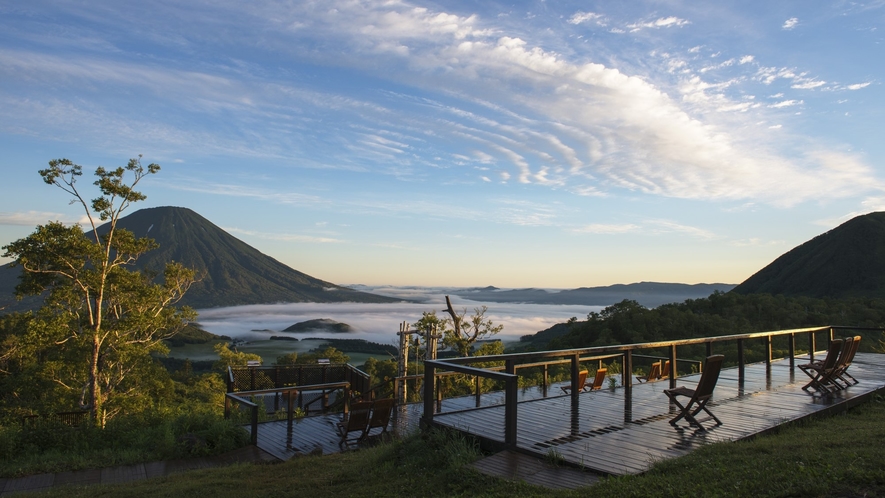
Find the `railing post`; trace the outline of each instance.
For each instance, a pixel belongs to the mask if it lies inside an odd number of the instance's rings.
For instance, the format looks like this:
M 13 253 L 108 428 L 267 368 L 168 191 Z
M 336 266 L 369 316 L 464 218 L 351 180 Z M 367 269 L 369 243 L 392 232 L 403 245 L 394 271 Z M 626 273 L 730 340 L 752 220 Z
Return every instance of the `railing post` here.
M 257 447 L 258 431 L 258 408 L 257 404 L 252 407 L 251 422 L 251 444 Z
M 294 391 L 289 390 L 285 392 L 287 404 L 287 430 L 291 433 L 293 423 L 294 413 L 294 401 L 298 394 Z
M 424 409 L 423 420 L 428 426 L 433 422 L 434 407 L 434 388 L 435 366 L 431 363 L 425 361 L 424 382 Z
M 738 355 L 738 362 L 739 384 L 743 385 L 744 381 L 744 339 L 737 339 Z
M 579 385 L 579 361 L 580 357 L 579 354 L 574 354 L 571 359 L 571 397 L 573 402 L 577 402 L 580 391 L 583 387 L 582 385 Z
M 632 354 L 632 350 L 625 351 L 623 356 L 622 375 L 622 384 L 624 388 L 628 391 L 632 389 L 632 375 L 633 369 Z
M 808 333 L 808 342 L 810 361 L 814 362 L 814 352 L 816 349 L 816 339 L 813 331 Z
M 225 396 L 224 417 L 225 419 L 229 419 L 230 417 L 231 399 L 227 396 Z
M 790 368 L 793 369 L 795 368 L 795 334 L 792 333 L 788 335 L 788 351 Z
M 705 343 L 706 354 L 706 358 L 713 355 L 713 345 L 712 341 L 709 341 Z
M 677 361 L 676 363 L 677 355 L 676 346 L 672 344 L 669 348 L 670 374 L 669 381 L 669 387 L 672 389 L 676 387 Z
M 475 404 L 478 409 L 481 405 L 481 379 L 479 375 L 475 376 Z
M 517 406 L 518 384 L 518 377 L 514 377 L 508 378 L 505 383 L 505 435 L 504 433 L 505 445 L 509 448 L 515 448 L 517 444 Z
M 772 360 L 772 336 L 768 335 L 765 339 L 766 343 L 766 355 L 765 362 L 767 370 L 770 369 Z
M 436 382 L 436 408 L 439 413 L 443 410 L 441 405 L 443 396 L 442 389 L 442 379 L 437 377 Z

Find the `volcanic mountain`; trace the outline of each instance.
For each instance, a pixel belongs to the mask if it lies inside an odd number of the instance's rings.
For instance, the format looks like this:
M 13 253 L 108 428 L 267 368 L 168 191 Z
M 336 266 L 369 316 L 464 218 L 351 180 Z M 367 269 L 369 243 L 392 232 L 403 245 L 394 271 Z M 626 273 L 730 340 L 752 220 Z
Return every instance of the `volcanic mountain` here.
M 733 291 L 740 294 L 763 293 L 820 298 L 865 297 L 885 297 L 885 212 L 877 212 L 856 217 L 835 228 L 812 239 L 789 251 L 736 287 Z
M 156 271 L 161 274 L 167 261 L 176 261 L 199 272 L 200 281 L 192 286 L 181 303 L 197 308 L 288 302 L 354 302 L 375 303 L 396 302 L 401 300 L 350 289 L 315 278 L 293 269 L 266 255 L 231 235 L 190 209 L 178 207 L 158 207 L 139 210 L 119 220 L 118 227 L 129 230 L 139 237 L 151 237 L 160 247 L 143 255 L 138 260 L 137 267 Z M 0 307 L 12 301 L 12 294 L 20 269 L 5 266 L 0 268 Z M 21 306 L 10 306 L 10 310 Z

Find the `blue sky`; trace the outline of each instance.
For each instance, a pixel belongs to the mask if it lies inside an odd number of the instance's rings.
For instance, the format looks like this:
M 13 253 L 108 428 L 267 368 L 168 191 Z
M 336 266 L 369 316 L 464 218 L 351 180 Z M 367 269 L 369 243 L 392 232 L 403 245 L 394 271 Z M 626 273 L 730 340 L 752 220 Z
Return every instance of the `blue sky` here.
M 607 2 L 421 2 L 338 0 L 291 2 L 31 1 L 0 4 L 0 172 L 0 244 L 9 243 L 49 220 L 79 221 L 81 214 L 36 174 L 52 158 L 67 157 L 91 172 L 97 166 L 115 167 L 140 154 L 163 169 L 142 187 L 149 199 L 138 207 L 172 205 L 190 207 L 234 235 L 296 269 L 336 283 L 570 288 L 642 281 L 739 283 L 791 248 L 859 214 L 885 209 L 883 190 L 883 47 L 885 2 Z

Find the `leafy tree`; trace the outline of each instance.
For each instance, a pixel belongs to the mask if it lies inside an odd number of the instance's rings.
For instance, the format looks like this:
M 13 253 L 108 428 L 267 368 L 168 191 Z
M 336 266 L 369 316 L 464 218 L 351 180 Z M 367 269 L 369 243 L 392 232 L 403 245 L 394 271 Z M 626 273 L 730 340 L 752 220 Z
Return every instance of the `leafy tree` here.
M 215 364 L 215 369 L 225 371 L 229 366 L 246 366 L 249 361 L 262 361 L 261 356 L 252 353 L 248 353 L 232 350 L 229 347 L 228 343 L 219 343 L 214 346 L 214 350 L 219 357 L 219 359 Z
M 292 365 L 297 364 L 298 354 L 297 352 L 292 352 L 285 355 L 278 356 L 275 363 L 277 365 Z
M 462 356 L 468 356 L 475 342 L 496 334 L 503 330 L 503 325 L 494 325 L 492 321 L 484 316 L 487 311 L 487 306 L 482 306 L 474 309 L 474 314 L 468 318 L 466 308 L 459 313 L 455 311 L 448 296 L 446 296 L 447 311 L 450 316 L 451 328 L 444 331 L 443 343 L 447 346 L 452 348 Z
M 137 238 L 129 231 L 117 228 L 118 221 L 131 204 L 147 197 L 134 189 L 147 176 L 159 172 L 159 164 L 143 167 L 139 159 L 131 159 L 127 166 L 114 169 L 97 168 L 95 185 L 101 194 L 89 201 L 79 190 L 77 181 L 82 174 L 82 167 L 65 158 L 49 161 L 49 167 L 39 172 L 45 183 L 59 188 L 71 196 L 71 203 L 82 207 L 92 232 L 85 234 L 79 225 L 67 226 L 57 221 L 38 226 L 35 232 L 4 247 L 4 256 L 14 259 L 13 265 L 23 270 L 16 292 L 18 297 L 45 294 L 45 304 L 33 317 L 19 346 L 50 359 L 38 368 L 39 373 L 58 385 L 64 394 L 79 393 L 79 405 L 89 410 L 94 422 L 103 427 L 108 419 L 131 404 L 127 402 L 144 392 L 138 385 L 145 382 L 144 368 L 151 352 L 166 352 L 162 341 L 172 336 L 196 315 L 191 309 L 174 307 L 195 280 L 195 272 L 176 263 L 167 264 L 161 283 L 154 283 L 154 274 L 129 269 L 142 254 L 156 247 L 156 242 L 147 238 Z
M 315 364 L 320 359 L 328 359 L 331 364 L 342 364 L 350 362 L 350 357 L 343 352 L 333 347 L 326 347 L 325 349 L 313 351 L 301 355 L 296 359 L 296 364 Z

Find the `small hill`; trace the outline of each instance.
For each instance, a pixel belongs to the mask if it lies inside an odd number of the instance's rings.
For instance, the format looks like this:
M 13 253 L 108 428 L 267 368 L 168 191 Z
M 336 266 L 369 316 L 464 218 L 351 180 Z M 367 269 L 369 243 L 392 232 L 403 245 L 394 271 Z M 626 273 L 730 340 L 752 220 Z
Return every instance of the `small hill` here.
M 298 333 L 303 332 L 314 332 L 319 331 L 339 333 L 347 333 L 355 330 L 350 325 L 329 319 L 314 319 L 297 323 L 283 330 L 285 332 L 294 332 Z
M 740 294 L 765 293 L 777 295 L 823 298 L 864 297 L 885 297 L 885 212 L 876 212 L 854 218 L 835 228 L 808 241 L 784 254 L 732 290 Z
M 137 267 L 161 272 L 167 262 L 174 260 L 198 271 L 202 279 L 187 292 L 182 303 L 197 308 L 289 302 L 358 302 L 373 303 L 396 302 L 401 300 L 354 290 L 318 279 L 293 269 L 266 255 L 231 235 L 190 209 L 178 207 L 157 207 L 136 211 L 120 220 L 117 226 L 131 231 L 138 237 L 150 237 L 157 241 L 160 247 L 140 257 Z M 3 265 L 0 269 L 0 306 L 13 303 L 12 293 L 20 270 Z M 19 307 L 12 305 L 9 310 Z

